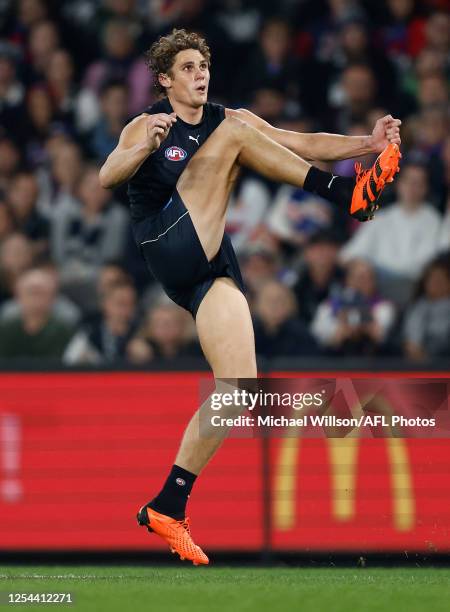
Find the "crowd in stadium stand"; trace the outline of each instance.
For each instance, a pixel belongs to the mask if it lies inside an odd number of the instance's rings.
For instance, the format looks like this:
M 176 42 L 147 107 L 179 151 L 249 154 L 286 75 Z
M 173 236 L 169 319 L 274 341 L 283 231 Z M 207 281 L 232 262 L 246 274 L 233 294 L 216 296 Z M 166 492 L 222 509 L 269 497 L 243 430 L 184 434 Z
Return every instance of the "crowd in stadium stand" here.
M 420 362 L 450 356 L 450 141 L 449 128 L 450 18 L 447 0 L 366 0 L 171 0 L 0 0 L 0 358 L 55 358 L 67 364 L 108 364 L 125 361 L 136 365 L 201 354 L 190 315 L 172 303 L 151 280 L 131 236 L 125 187 L 112 192 L 100 188 L 97 170 L 114 147 L 126 122 L 154 101 L 153 76 L 147 68 L 144 53 L 154 39 L 176 26 L 199 31 L 207 37 L 213 53 L 210 99 L 234 108 L 247 107 L 277 126 L 298 131 L 324 131 L 358 135 L 370 133 L 377 118 L 389 113 L 402 119 L 402 171 L 383 199 L 383 208 L 370 223 L 359 224 L 330 203 L 294 187 L 274 184 L 244 169 L 230 203 L 227 226 L 240 260 L 254 320 L 257 353 L 262 356 L 397 356 Z M 354 159 L 320 166 L 341 174 L 352 175 Z M 375 161 L 372 155 L 360 160 L 367 166 Z

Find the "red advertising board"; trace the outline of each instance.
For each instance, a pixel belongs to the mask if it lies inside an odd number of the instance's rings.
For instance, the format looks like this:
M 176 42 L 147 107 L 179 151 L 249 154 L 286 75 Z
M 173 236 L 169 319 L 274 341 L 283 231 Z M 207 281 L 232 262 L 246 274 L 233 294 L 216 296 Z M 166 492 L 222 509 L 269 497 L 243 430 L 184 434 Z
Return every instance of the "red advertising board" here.
M 450 550 L 450 455 L 449 440 L 399 439 L 386 438 L 372 439 L 310 439 L 286 438 L 274 441 L 271 455 L 272 477 L 272 547 L 279 550 L 341 551 L 411 551 L 442 552 Z
M 0 550 L 163 550 L 159 540 L 136 525 L 135 511 L 158 490 L 175 456 L 181 433 L 199 402 L 199 379 L 205 374 L 189 373 L 7 373 L 0 374 Z M 277 550 L 450 551 L 450 453 L 447 439 L 271 439 L 269 452 L 270 482 L 263 483 L 263 446 L 261 438 L 228 439 L 197 482 L 189 506 L 194 536 L 207 550 L 258 550 L 264 545 L 264 483 L 271 488 L 271 508 L 266 508 L 270 521 L 270 544 Z
M 159 540 L 137 525 L 135 515 L 138 508 L 157 492 L 174 458 L 183 429 L 198 405 L 198 374 L 150 374 L 130 373 L 72 374 L 0 374 L 0 424 L 3 441 L 0 459 L 0 549 L 164 549 Z M 208 478 L 200 478 L 190 508 L 194 521 L 193 533 L 206 547 L 259 549 L 261 545 L 260 445 L 258 440 L 229 440 L 208 468 Z M 241 520 L 242 515 L 248 517 L 244 524 Z

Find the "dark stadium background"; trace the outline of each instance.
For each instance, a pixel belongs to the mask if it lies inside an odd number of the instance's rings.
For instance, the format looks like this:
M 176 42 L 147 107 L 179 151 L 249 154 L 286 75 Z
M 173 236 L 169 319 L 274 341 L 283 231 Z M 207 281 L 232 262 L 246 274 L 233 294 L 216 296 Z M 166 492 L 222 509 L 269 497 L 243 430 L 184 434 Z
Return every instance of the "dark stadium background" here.
M 450 251 L 449 18 L 447 1 L 388 0 L 380 2 L 350 0 L 210 1 L 82 0 L 78 1 L 0 0 L 0 514 L 0 552 L 4 555 L 81 552 L 160 553 L 163 546 L 134 525 L 134 512 L 156 489 L 173 458 L 184 424 L 197 406 L 199 378 L 208 375 L 190 317 L 164 297 L 145 270 L 131 236 L 125 189 L 105 193 L 97 183 L 98 168 L 115 145 L 125 122 L 155 100 L 143 53 L 157 36 L 176 26 L 203 32 L 212 49 L 211 99 L 234 108 L 247 107 L 281 128 L 368 135 L 378 117 L 390 113 L 402 120 L 402 172 L 383 198 L 384 213 L 362 227 L 327 202 L 244 171 L 230 205 L 228 227 L 242 266 L 254 321 L 259 362 L 265 375 L 325 372 L 338 375 L 448 376 L 450 352 Z M 210 551 L 247 553 L 266 558 L 272 553 L 331 554 L 410 553 L 431 556 L 450 551 L 448 441 L 427 440 L 365 441 L 356 448 L 354 440 L 305 440 L 298 446 L 278 440 L 228 440 L 198 483 L 190 505 L 196 539 Z M 343 174 L 352 174 L 355 159 L 322 166 Z M 282 477 L 290 470 L 297 474 L 293 485 Z M 252 526 L 243 528 L 242 514 Z

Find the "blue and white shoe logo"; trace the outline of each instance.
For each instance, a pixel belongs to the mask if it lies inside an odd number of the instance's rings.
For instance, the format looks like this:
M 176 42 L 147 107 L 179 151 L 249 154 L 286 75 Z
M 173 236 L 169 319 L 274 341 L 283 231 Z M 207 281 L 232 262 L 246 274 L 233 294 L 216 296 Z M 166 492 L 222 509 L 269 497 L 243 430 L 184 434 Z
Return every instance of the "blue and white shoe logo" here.
M 187 152 L 183 149 L 177 146 L 172 146 L 166 149 L 165 150 L 165 157 L 170 161 L 174 161 L 176 162 L 184 160 L 187 156 Z

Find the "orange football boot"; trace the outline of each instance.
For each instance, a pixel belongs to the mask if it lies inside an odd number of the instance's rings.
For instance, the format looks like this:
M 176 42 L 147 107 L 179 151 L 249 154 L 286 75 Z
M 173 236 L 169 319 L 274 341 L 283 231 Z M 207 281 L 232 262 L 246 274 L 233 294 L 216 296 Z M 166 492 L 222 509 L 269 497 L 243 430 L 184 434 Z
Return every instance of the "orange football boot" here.
M 146 526 L 149 532 L 154 532 L 167 542 L 170 548 L 172 553 L 178 553 L 181 560 L 187 559 L 192 561 L 194 565 L 209 564 L 209 559 L 199 546 L 193 542 L 190 531 L 189 519 L 177 520 L 171 517 L 157 512 L 147 506 L 143 506 L 139 511 L 137 515 L 138 524 L 142 526 Z
M 402 157 L 398 145 L 390 143 L 379 156 L 370 170 L 363 170 L 360 163 L 355 164 L 355 169 L 357 173 L 355 189 L 354 187 L 350 211 L 351 215 L 361 221 L 366 221 L 372 219 L 376 210 L 378 209 L 377 201 L 381 194 L 386 184 L 394 181 L 395 174 L 399 172 L 399 161 Z

